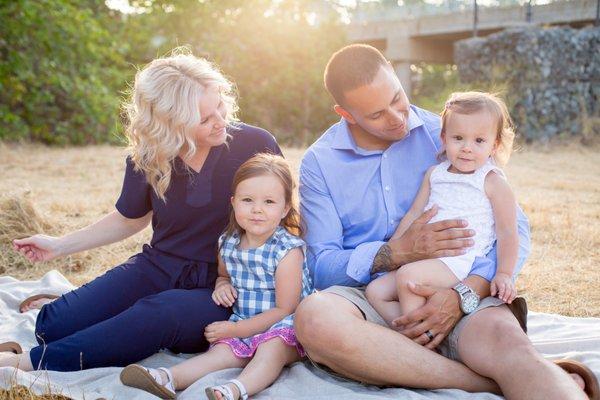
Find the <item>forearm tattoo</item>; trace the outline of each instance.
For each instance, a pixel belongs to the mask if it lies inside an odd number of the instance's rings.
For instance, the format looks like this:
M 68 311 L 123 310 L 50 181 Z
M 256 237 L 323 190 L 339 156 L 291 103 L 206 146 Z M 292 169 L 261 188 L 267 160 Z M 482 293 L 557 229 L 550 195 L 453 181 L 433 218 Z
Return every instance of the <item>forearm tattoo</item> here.
M 371 270 L 371 273 L 387 272 L 396 269 L 397 266 L 393 264 L 392 259 L 392 250 L 388 244 L 382 245 L 374 258 Z

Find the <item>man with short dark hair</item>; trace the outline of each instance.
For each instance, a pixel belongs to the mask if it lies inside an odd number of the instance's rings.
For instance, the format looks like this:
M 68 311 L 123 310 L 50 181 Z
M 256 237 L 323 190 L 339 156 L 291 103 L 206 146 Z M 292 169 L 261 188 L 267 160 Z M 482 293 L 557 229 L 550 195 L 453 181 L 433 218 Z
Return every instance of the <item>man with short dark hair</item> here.
M 336 103 L 334 109 L 342 118 L 322 135 L 306 152 L 300 170 L 301 211 L 307 225 L 308 263 L 316 287 L 324 290 L 305 299 L 296 311 L 296 333 L 313 363 L 335 374 L 372 384 L 428 388 L 458 388 L 469 391 L 502 391 L 507 398 L 586 399 L 574 380 L 583 388 L 583 378 L 575 374 L 572 379 L 553 363 L 546 360 L 534 349 L 523 330 L 526 323 L 526 304 L 520 298 L 509 307 L 491 299 L 489 281 L 494 276 L 496 265 L 495 247 L 486 258 L 477 258 L 469 277 L 452 289 L 412 286 L 414 293 L 429 298 L 425 306 L 396 320 L 391 330 L 365 299 L 364 286 L 381 273 L 395 270 L 412 261 L 462 254 L 472 243 L 474 232 L 460 219 L 427 223 L 436 214 L 436 208 L 427 211 L 398 239 L 391 239 L 400 221 L 411 205 L 427 169 L 437 163 L 436 156 L 441 149 L 439 116 L 411 105 L 392 67 L 377 49 L 365 45 L 350 45 L 334 54 L 326 67 L 325 84 Z M 519 209 L 518 221 L 520 241 L 518 272 L 529 253 L 529 228 L 526 218 Z M 430 350 L 437 347 L 445 357 Z

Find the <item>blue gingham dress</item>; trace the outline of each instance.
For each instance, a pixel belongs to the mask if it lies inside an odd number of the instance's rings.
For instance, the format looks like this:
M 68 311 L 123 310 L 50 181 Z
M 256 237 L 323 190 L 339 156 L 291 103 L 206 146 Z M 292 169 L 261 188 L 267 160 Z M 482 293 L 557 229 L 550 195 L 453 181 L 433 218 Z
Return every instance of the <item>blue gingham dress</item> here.
M 286 254 L 294 248 L 301 247 L 304 253 L 306 246 L 303 240 L 291 234 L 284 228 L 279 226 L 268 240 L 260 247 L 249 249 L 239 249 L 240 235 L 236 233 L 230 236 L 222 235 L 219 239 L 220 255 L 231 278 L 231 283 L 239 294 L 233 306 L 233 313 L 229 320 L 233 322 L 246 319 L 275 307 L 276 303 L 275 290 L 275 272 L 279 263 Z M 275 337 L 281 337 L 287 345 L 296 347 L 302 356 L 304 352 L 296 339 L 293 329 L 293 313 L 273 325 L 265 332 L 248 338 L 234 338 L 222 339 L 215 343 L 228 343 L 238 357 L 251 357 L 259 344 Z M 301 299 L 308 296 L 313 290 L 305 258 L 303 266 Z

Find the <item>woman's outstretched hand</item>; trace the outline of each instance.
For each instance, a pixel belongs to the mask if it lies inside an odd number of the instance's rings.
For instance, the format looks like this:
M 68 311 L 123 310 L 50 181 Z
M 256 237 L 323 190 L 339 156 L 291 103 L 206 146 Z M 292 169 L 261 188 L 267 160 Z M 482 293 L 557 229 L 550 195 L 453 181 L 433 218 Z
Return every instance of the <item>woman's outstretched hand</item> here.
M 59 248 L 60 238 L 39 234 L 26 238 L 13 240 L 13 246 L 14 250 L 20 253 L 31 262 L 49 261 L 61 255 Z

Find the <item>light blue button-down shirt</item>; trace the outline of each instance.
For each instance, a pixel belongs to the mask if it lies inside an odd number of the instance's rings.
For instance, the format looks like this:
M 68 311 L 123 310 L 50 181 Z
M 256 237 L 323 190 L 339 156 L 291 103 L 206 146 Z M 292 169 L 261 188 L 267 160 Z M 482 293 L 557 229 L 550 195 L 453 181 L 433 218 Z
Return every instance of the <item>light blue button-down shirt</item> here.
M 308 246 L 307 259 L 315 287 L 321 289 L 334 285 L 357 286 L 368 284 L 375 276 L 370 271 L 375 256 L 380 248 L 394 233 L 401 219 L 410 208 L 428 168 L 438 163 L 436 156 L 441 149 L 440 132 L 440 116 L 411 105 L 408 122 L 409 132 L 405 138 L 394 143 L 384 151 L 365 150 L 357 146 L 344 119 L 330 127 L 305 153 L 300 170 L 301 213 L 307 227 L 306 241 Z M 519 207 L 518 214 L 519 244 L 519 257 L 515 275 L 520 271 L 529 253 L 530 243 L 528 221 Z M 496 245 L 486 257 L 477 258 L 471 272 L 491 281 L 496 272 Z

